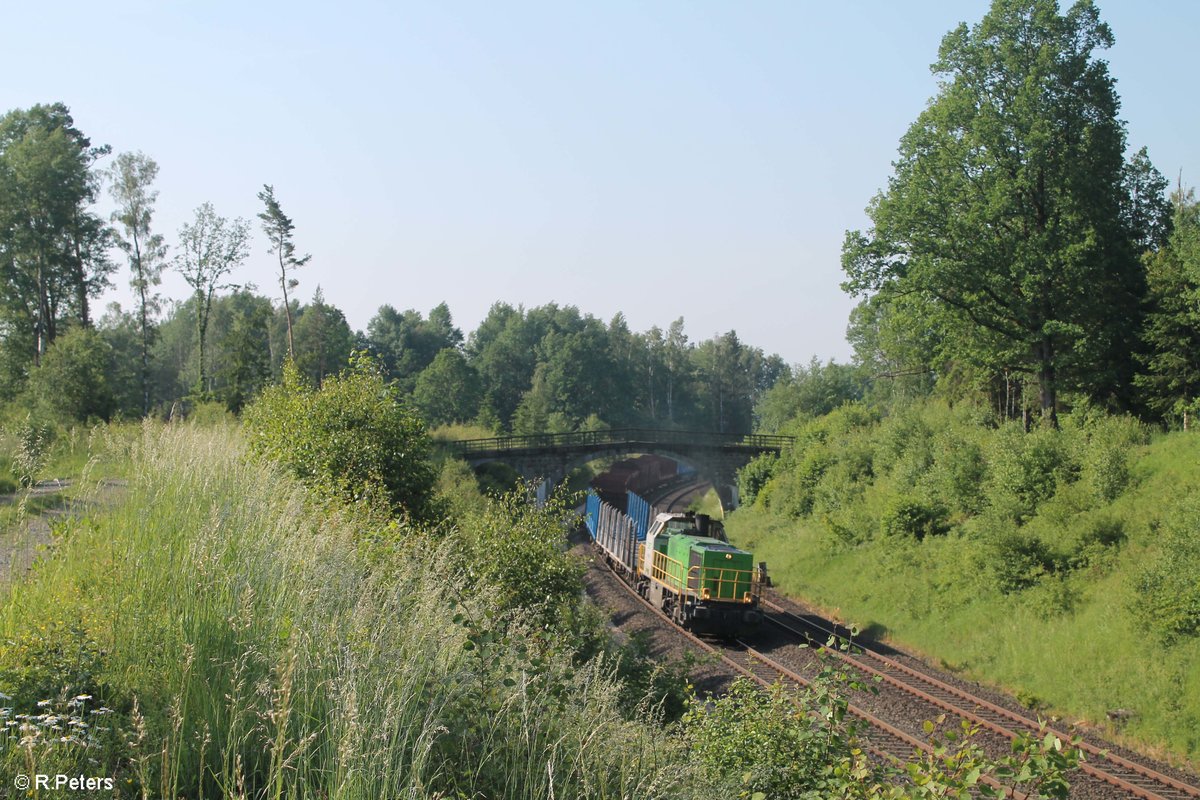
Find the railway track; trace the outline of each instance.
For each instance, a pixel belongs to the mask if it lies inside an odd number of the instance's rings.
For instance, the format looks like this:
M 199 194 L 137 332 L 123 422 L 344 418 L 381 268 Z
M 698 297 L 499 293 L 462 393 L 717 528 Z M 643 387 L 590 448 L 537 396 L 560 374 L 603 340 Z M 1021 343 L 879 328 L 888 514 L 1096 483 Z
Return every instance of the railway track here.
M 768 687 L 779 681 L 793 688 L 804 688 L 810 685 L 809 681 L 793 670 L 763 654 L 744 641 L 736 641 L 736 647 L 714 647 L 704 640 L 693 637 L 699 645 L 708 647 L 741 674 L 754 680 L 762 686 Z M 868 751 L 877 757 L 887 760 L 895 759 L 904 762 L 911 761 L 921 753 L 928 753 L 932 751 L 929 745 L 850 703 L 847 713 L 870 726 L 865 736 Z
M 730 643 L 714 642 L 700 637 L 676 625 L 670 617 L 643 597 L 631 586 L 610 570 L 605 570 L 607 576 L 646 609 L 701 651 L 714 656 L 736 674 L 749 678 L 764 688 L 769 688 L 777 682 L 794 689 L 811 686 L 811 682 L 796 671 L 763 653 L 745 641 L 739 640 Z M 864 750 L 882 761 L 894 763 L 908 763 L 922 755 L 933 753 L 933 748 L 925 742 L 852 703 L 848 703 L 846 713 L 866 724 L 863 739 Z M 1000 785 L 993 780 L 984 776 L 981 781 L 995 788 Z M 1026 796 L 1018 791 L 1013 797 L 1023 800 Z
M 647 497 L 650 504 L 661 511 L 672 511 L 681 510 L 675 508 L 683 499 L 710 484 L 708 480 L 698 479 L 693 481 L 673 487 L 664 493 L 656 497 Z
M 1014 739 L 1020 733 L 1047 732 L 1038 721 L 989 702 L 856 642 L 854 651 L 846 652 L 831 647 L 828 651 L 868 678 L 877 678 L 884 683 L 938 709 L 938 713 L 951 714 L 1007 739 Z M 1149 800 L 1197 800 L 1200 796 L 1200 788 L 1183 782 L 1145 766 L 1108 752 L 1087 742 L 1078 744 L 1090 761 L 1081 763 L 1080 771 L 1133 797 Z M 799 615 L 765 598 L 761 605 L 771 613 L 765 616 L 771 626 L 805 641 L 813 641 L 813 631 L 822 643 L 830 637 L 848 642 L 847 632 Z M 1062 731 L 1048 730 L 1065 741 L 1071 739 Z

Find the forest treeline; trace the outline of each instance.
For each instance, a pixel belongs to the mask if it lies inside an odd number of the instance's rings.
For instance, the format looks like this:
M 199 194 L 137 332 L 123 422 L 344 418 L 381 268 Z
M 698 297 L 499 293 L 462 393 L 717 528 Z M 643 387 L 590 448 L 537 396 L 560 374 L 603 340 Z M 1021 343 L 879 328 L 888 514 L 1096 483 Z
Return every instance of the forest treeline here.
M 297 271 L 310 260 L 295 248 L 295 227 L 270 185 L 262 187 L 259 222 L 267 243 L 254 243 L 250 221 L 224 218 L 205 202 L 170 244 L 153 226 L 157 163 L 139 152 L 112 156 L 109 146 L 97 147 L 76 127 L 67 107 L 57 103 L 10 111 L 0 119 L 0 401 L 43 408 L 57 418 L 82 420 L 169 414 L 176 403 L 219 402 L 235 413 L 279 375 L 289 354 L 315 387 L 347 366 L 352 353 L 365 350 L 415 403 L 430 425 L 475 421 L 490 430 L 535 433 L 611 425 L 649 425 L 748 433 L 756 401 L 789 369 L 782 359 L 741 342 L 734 331 L 697 343 L 688 340 L 682 318 L 642 333 L 632 332 L 621 313 L 606 323 L 575 308 L 550 305 L 527 309 L 498 302 L 474 332 L 464 335 L 444 303 L 427 313 L 382 305 L 364 331 L 353 331 L 341 310 L 326 302 L 319 286 L 306 304 L 296 300 Z M 237 271 L 255 245 L 277 258 L 279 295 L 271 298 L 239 283 Z M 96 297 L 126 276 L 135 294 L 134 308 L 95 310 Z M 186 298 L 163 298 L 157 289 L 167 268 L 180 272 L 192 290 Z M 98 216 L 94 206 L 106 190 L 117 208 L 109 221 Z
M 846 291 L 861 300 L 849 319 L 853 363 L 790 367 L 729 333 L 695 344 L 684 335 L 682 320 L 637 334 L 619 313 L 608 324 L 570 307 L 521 308 L 497 303 L 476 330 L 464 336 L 444 304 L 425 314 L 383 305 L 364 331 L 354 331 L 317 288 L 307 303 L 297 301 L 298 275 L 309 259 L 295 243 L 296 228 L 269 184 L 259 194 L 258 241 L 248 220 L 223 218 L 206 202 L 170 243 L 153 226 L 157 164 L 148 156 L 93 145 L 61 103 L 12 110 L 0 118 L 0 402 L 25 397 L 75 419 L 167 413 L 176 401 L 218 400 L 235 412 L 278 375 L 289 352 L 314 385 L 343 368 L 352 350 L 367 349 L 414 400 L 429 423 L 476 422 L 495 431 L 543 432 L 602 425 L 658 425 L 736 432 L 778 425 L 796 410 L 819 413 L 868 394 L 888 402 L 935 393 L 949 400 L 983 400 L 1003 418 L 1057 425 L 1058 413 L 1081 404 L 1187 428 L 1200 401 L 1200 207 L 1180 176 L 1173 192 L 1145 149 L 1130 148 L 1113 77 L 1097 54 L 1114 41 L 1093 3 L 1080 1 L 1061 14 L 1054 1 L 995 7 L 980 25 L 959 27 L 945 36 L 933 69 L 941 88 L 901 140 L 893 175 L 867 208 L 870 227 L 846 232 L 842 258 Z M 238 286 L 238 269 L 254 247 L 278 259 L 278 293 Z M 135 290 L 134 309 L 92 308 L 103 289 L 123 279 Z M 163 299 L 156 289 L 166 268 L 178 270 L 192 290 L 187 298 Z M 107 221 L 94 210 L 105 191 L 117 208 Z

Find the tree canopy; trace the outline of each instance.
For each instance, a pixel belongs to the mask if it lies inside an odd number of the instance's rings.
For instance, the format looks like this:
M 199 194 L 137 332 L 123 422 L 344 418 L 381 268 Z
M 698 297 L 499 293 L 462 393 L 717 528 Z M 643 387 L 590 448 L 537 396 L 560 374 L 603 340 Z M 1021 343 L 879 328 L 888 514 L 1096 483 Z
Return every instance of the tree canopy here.
M 73 318 L 88 326 L 91 322 L 89 303 L 107 284 L 113 266 L 107 255 L 110 231 L 89 208 L 98 194 L 98 181 L 90 169 L 96 160 L 109 153 L 109 147 L 93 147 L 90 140 L 76 127 L 68 108 L 60 103 L 10 111 L 0 118 L 0 313 L 8 326 L 24 332 L 33 363 L 37 364 L 65 321 Z
M 934 331 L 938 360 L 989 374 L 1014 371 L 1037 383 L 1043 420 L 1054 423 L 1060 390 L 1079 390 L 1096 399 L 1120 403 L 1128 399 L 1144 281 L 1136 245 L 1154 238 L 1155 213 L 1130 198 L 1131 170 L 1140 168 L 1142 185 L 1155 183 L 1147 161 L 1124 162 L 1125 132 L 1112 77 L 1095 51 L 1112 46 L 1113 36 L 1091 1 L 1081 0 L 1062 14 L 1054 0 L 996 0 L 982 22 L 970 28 L 964 23 L 944 37 L 933 71 L 940 78 L 939 91 L 902 139 L 889 186 L 868 206 L 872 229 L 847 232 L 843 252 L 847 291 L 890 304 L 906 328 Z
M 180 246 L 174 266 L 194 292 L 197 339 L 199 349 L 196 390 L 200 394 L 210 391 L 209 372 L 205 355 L 209 322 L 214 296 L 218 290 L 232 288 L 223 281 L 248 255 L 249 225 L 244 219 L 239 218 L 232 221 L 217 215 L 210 203 L 205 203 L 196 209 L 193 222 L 184 224 L 179 231 Z

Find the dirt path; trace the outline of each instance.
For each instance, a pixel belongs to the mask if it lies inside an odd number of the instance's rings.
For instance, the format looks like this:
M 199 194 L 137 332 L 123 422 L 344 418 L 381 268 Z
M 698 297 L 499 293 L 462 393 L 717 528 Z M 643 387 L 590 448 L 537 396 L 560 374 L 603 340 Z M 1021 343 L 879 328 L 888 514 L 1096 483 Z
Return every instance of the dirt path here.
M 53 528 L 58 522 L 91 508 L 113 502 L 123 493 L 126 483 L 122 480 L 102 480 L 97 491 L 88 499 L 71 498 L 66 491 L 73 483 L 70 479 L 41 481 L 27 492 L 0 496 L 0 508 L 7 510 L 24 502 L 26 506 L 26 514 L 0 529 L 0 590 L 24 577 L 39 558 L 44 557 L 52 550 L 54 543 Z

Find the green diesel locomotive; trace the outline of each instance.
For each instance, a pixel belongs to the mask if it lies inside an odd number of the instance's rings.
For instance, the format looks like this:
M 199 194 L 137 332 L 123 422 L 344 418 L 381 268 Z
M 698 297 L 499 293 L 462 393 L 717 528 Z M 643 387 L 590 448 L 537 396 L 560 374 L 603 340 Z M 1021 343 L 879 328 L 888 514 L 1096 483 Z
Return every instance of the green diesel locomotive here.
M 684 628 L 727 636 L 739 634 L 757 626 L 763 620 L 759 605 L 761 591 L 768 583 L 765 564 L 755 565 L 752 554 L 728 544 L 719 525 L 706 516 L 690 513 L 656 513 L 650 521 L 641 540 L 636 521 L 594 495 L 589 498 L 585 520 L 596 544 L 611 567 L 653 604 Z

